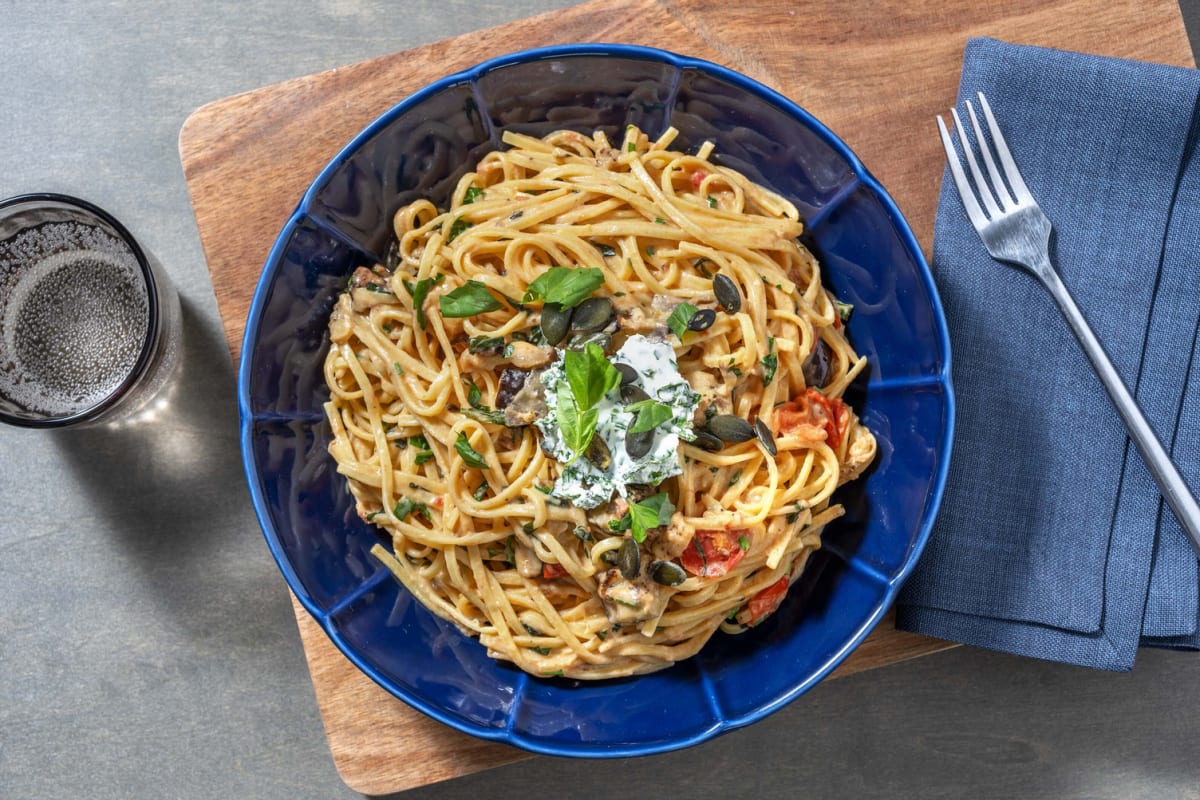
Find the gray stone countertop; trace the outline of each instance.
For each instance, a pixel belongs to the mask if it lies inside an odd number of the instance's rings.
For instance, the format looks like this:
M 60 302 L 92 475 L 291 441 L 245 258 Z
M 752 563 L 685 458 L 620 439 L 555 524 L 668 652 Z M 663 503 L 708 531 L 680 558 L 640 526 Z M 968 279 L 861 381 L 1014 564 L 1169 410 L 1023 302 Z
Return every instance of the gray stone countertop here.
M 31 191 L 58 191 L 91 199 L 114 213 L 163 262 L 182 294 L 188 369 L 173 414 L 152 428 L 129 433 L 0 431 L 0 798 L 287 798 L 353 798 L 333 767 L 284 583 L 261 537 L 243 481 L 237 440 L 235 380 L 180 166 L 176 140 L 183 121 L 197 107 L 220 97 L 571 4 L 565 0 L 302 0 L 293 3 L 204 0 L 188 3 L 0 0 L 0 197 Z M 824 684 L 762 723 L 684 752 L 622 762 L 536 759 L 406 793 L 405 798 L 526 798 L 531 796 L 740 797 L 1031 797 L 1064 798 L 1200 797 L 1200 717 L 1193 704 L 1200 687 L 1200 657 L 1144 650 L 1133 673 L 1115 676 L 961 647 L 953 651 Z M 1195 47 L 1200 2 L 1183 0 Z

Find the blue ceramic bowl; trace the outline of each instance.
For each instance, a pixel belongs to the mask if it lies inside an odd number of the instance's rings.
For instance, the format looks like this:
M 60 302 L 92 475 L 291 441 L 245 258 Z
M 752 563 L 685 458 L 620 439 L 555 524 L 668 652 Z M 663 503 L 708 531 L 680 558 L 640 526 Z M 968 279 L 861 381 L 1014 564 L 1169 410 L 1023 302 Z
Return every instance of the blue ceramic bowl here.
M 939 503 L 948 466 L 954 415 L 947 330 L 933 281 L 912 233 L 891 199 L 844 144 L 813 117 L 781 95 L 726 68 L 657 50 L 619 45 L 572 45 L 534 50 L 503 57 L 446 78 L 410 96 L 364 130 L 321 172 L 283 229 L 269 257 L 250 308 L 239 377 L 242 451 L 250 489 L 267 542 L 293 592 L 348 658 L 387 690 L 430 716 L 467 733 L 548 754 L 609 758 L 654 753 L 691 745 L 762 718 L 812 687 L 846 657 L 882 617 L 925 544 Z M 714 140 L 718 160 L 791 198 L 804 214 L 829 287 L 856 307 L 848 328 L 853 343 L 870 361 L 869 376 L 849 398 L 880 442 L 877 463 L 866 479 L 845 487 L 840 496 L 849 513 L 826 530 L 825 542 L 779 611 L 760 627 L 736 638 L 718 634 L 697 657 L 650 676 L 591 683 L 535 678 L 485 656 L 485 649 L 418 605 L 368 552 L 380 535 L 355 515 L 354 503 L 326 450 L 331 435 L 322 413 L 327 315 L 353 268 L 383 260 L 395 209 L 421 196 L 444 208 L 457 180 L 510 129 L 538 136 L 556 129 L 605 130 L 614 141 L 629 122 L 655 136 L 669 124 L 679 129 L 679 150 Z

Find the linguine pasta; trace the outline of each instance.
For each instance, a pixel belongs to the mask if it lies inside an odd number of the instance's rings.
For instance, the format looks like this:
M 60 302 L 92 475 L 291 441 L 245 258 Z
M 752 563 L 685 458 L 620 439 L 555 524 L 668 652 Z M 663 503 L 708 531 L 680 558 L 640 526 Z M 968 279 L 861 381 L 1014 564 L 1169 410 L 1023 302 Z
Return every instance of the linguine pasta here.
M 800 242 L 800 215 L 788 200 L 711 161 L 710 143 L 691 154 L 671 150 L 674 129 L 653 141 L 631 125 L 620 143 L 564 130 L 539 139 L 506 132 L 507 149 L 490 153 L 458 183 L 446 212 L 421 199 L 394 214 L 396 244 L 386 264 L 358 269 L 332 311 L 325 377 L 332 397 L 325 407 L 334 437 L 329 449 L 357 502 L 358 514 L 386 531 L 392 546 L 372 550 L 419 601 L 505 659 L 536 675 L 599 679 L 656 671 L 695 654 L 718 629 L 737 633 L 773 613 L 815 549 L 824 525 L 844 513 L 830 495 L 873 461 L 876 440 L 840 396 L 866 363 L 847 343 L 842 322 L 848 310 L 823 288 L 818 263 Z

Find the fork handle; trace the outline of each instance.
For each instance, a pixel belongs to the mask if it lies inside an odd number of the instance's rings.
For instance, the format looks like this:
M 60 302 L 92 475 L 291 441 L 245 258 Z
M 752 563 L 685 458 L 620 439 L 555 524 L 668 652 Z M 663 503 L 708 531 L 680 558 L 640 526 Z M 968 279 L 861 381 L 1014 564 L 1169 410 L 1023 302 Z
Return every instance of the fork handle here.
M 1189 537 L 1196 552 L 1200 555 L 1200 506 L 1120 377 L 1106 353 L 1055 270 L 1047 263 L 1044 269 L 1038 268 L 1033 271 L 1050 292 L 1087 356 L 1127 428 L 1129 434 L 1158 485 L 1163 496 L 1180 525 Z

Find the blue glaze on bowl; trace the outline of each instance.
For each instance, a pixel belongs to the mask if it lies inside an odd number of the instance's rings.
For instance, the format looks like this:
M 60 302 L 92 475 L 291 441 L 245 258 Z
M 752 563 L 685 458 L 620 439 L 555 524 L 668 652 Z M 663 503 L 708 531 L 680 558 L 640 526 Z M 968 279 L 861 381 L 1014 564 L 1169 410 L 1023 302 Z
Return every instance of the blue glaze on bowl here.
M 570 45 L 515 53 L 445 78 L 401 102 L 357 136 L 317 177 L 272 249 L 250 309 L 240 368 L 239 395 L 244 463 L 253 501 L 271 551 L 296 596 L 351 661 L 398 698 L 464 732 L 552 755 L 615 757 L 654 753 L 684 747 L 757 720 L 807 691 L 847 656 L 884 614 L 926 542 L 941 496 L 951 448 L 954 413 L 947 329 L 931 276 L 911 232 L 893 202 L 845 145 L 809 114 L 779 94 L 725 68 L 658 50 L 620 45 Z M 717 160 L 790 197 L 809 221 L 809 243 L 822 261 L 827 285 L 856 308 L 848 325 L 851 341 L 870 361 L 869 377 L 853 386 L 850 399 L 879 440 L 879 458 L 865 479 L 843 488 L 839 497 L 849 512 L 826 530 L 825 542 L 777 614 L 744 636 L 716 636 L 698 657 L 649 676 L 595 683 L 535 678 L 487 657 L 482 647 L 417 604 L 368 553 L 379 534 L 355 515 L 353 501 L 326 450 L 330 435 L 321 408 L 327 397 L 322 375 L 328 311 L 352 269 L 384 258 L 396 208 L 421 196 L 444 208 L 454 184 L 485 152 L 499 147 L 502 128 L 540 136 L 558 128 L 605 129 L 614 141 L 629 122 L 655 136 L 669 124 L 680 130 L 679 150 L 714 140 Z

